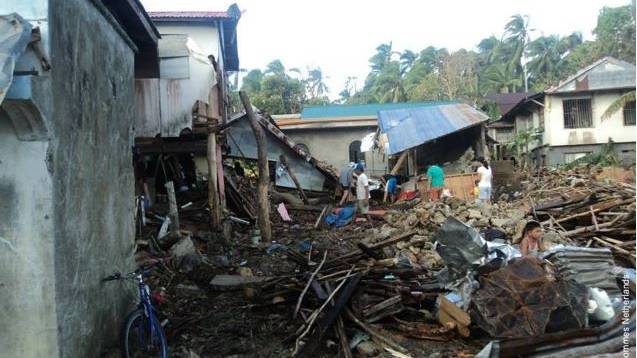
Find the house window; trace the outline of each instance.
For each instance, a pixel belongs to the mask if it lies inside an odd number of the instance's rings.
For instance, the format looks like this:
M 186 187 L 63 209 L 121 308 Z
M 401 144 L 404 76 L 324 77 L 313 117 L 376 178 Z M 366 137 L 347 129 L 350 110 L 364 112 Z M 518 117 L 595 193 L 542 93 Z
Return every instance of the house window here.
M 356 163 L 362 160 L 363 158 L 361 151 L 361 141 L 356 140 L 358 141 L 353 141 L 349 146 L 349 158 L 350 162 L 352 162 Z
M 592 117 L 591 98 L 579 98 L 577 99 L 569 99 L 563 101 L 564 127 L 567 128 L 588 128 L 592 127 Z
M 636 105 L 635 101 L 631 101 L 626 103 L 623 109 L 624 123 L 624 125 L 628 126 L 632 126 L 636 125 L 636 115 L 635 111 L 636 109 Z
M 564 156 L 564 163 L 568 164 L 589 154 L 589 152 L 578 152 L 576 153 L 565 153 Z

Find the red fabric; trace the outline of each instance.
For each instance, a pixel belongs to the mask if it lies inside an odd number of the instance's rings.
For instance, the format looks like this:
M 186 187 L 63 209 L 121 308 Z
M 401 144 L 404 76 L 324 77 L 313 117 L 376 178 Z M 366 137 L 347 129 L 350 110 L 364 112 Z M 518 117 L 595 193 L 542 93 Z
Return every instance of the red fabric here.
M 417 197 L 418 193 L 417 191 L 401 191 L 399 195 L 397 200 L 406 200 L 406 201 L 415 199 Z

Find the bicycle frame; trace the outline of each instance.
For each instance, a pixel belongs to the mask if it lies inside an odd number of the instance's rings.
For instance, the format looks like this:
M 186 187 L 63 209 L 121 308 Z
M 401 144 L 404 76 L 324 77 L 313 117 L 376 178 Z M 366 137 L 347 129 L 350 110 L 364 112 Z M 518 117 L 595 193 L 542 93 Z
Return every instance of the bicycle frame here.
M 137 307 L 144 310 L 144 314 L 147 320 L 145 328 L 143 324 L 139 326 L 139 339 L 141 340 L 145 339 L 142 329 L 149 329 L 150 333 L 150 337 L 151 341 L 156 338 L 157 334 L 155 327 L 155 324 L 161 325 L 160 324 L 155 315 L 155 310 L 152 305 L 149 286 L 143 281 L 143 272 L 136 272 L 134 278 L 138 283 L 138 287 L 140 300 Z M 144 343 L 143 341 L 139 343 Z

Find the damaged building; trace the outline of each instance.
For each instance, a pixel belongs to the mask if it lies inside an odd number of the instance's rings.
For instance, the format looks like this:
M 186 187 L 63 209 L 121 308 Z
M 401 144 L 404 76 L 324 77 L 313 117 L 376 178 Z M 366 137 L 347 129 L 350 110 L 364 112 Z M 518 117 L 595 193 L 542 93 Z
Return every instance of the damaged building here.
M 133 267 L 134 229 L 131 217 L 134 206 L 134 187 L 132 155 L 135 96 L 134 79 L 158 68 L 154 51 L 159 34 L 138 1 L 103 2 L 99 1 L 41 1 L 4 2 L 0 7 L 2 87 L 0 93 L 0 192 L 3 199 L 0 205 L 0 263 L 0 300 L 2 304 L 3 318 L 0 324 L 0 346 L 5 357 L 88 357 L 116 343 L 120 325 L 132 304 L 125 289 L 117 285 L 103 286 L 99 280 L 116 270 L 127 270 Z
M 635 90 L 635 65 L 608 56 L 582 69 L 572 76 L 545 91 L 520 98 L 517 104 L 503 113 L 500 119 L 489 124 L 489 133 L 499 142 L 492 150 L 500 157 L 506 156 L 507 145 L 512 143 L 516 135 L 532 132 L 534 136 L 525 146 L 524 150 L 529 152 L 536 166 L 554 166 L 568 163 L 593 153 L 599 153 L 606 144 L 612 142 L 620 160 L 628 164 L 635 161 L 635 101 L 628 101 L 620 110 L 606 118 L 604 114 L 612 103 L 625 93 Z

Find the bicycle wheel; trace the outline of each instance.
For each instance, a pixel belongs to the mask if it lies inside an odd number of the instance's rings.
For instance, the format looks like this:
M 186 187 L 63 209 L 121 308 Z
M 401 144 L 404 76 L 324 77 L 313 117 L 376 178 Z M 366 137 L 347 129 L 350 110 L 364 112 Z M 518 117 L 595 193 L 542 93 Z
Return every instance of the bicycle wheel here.
M 149 357 L 168 358 L 168 353 L 167 344 L 164 332 L 160 324 L 155 320 L 149 320 L 145 315 L 143 309 L 139 309 L 130 313 L 127 319 L 122 334 L 122 358 L 128 358 Z M 153 329 L 150 328 L 152 323 Z

